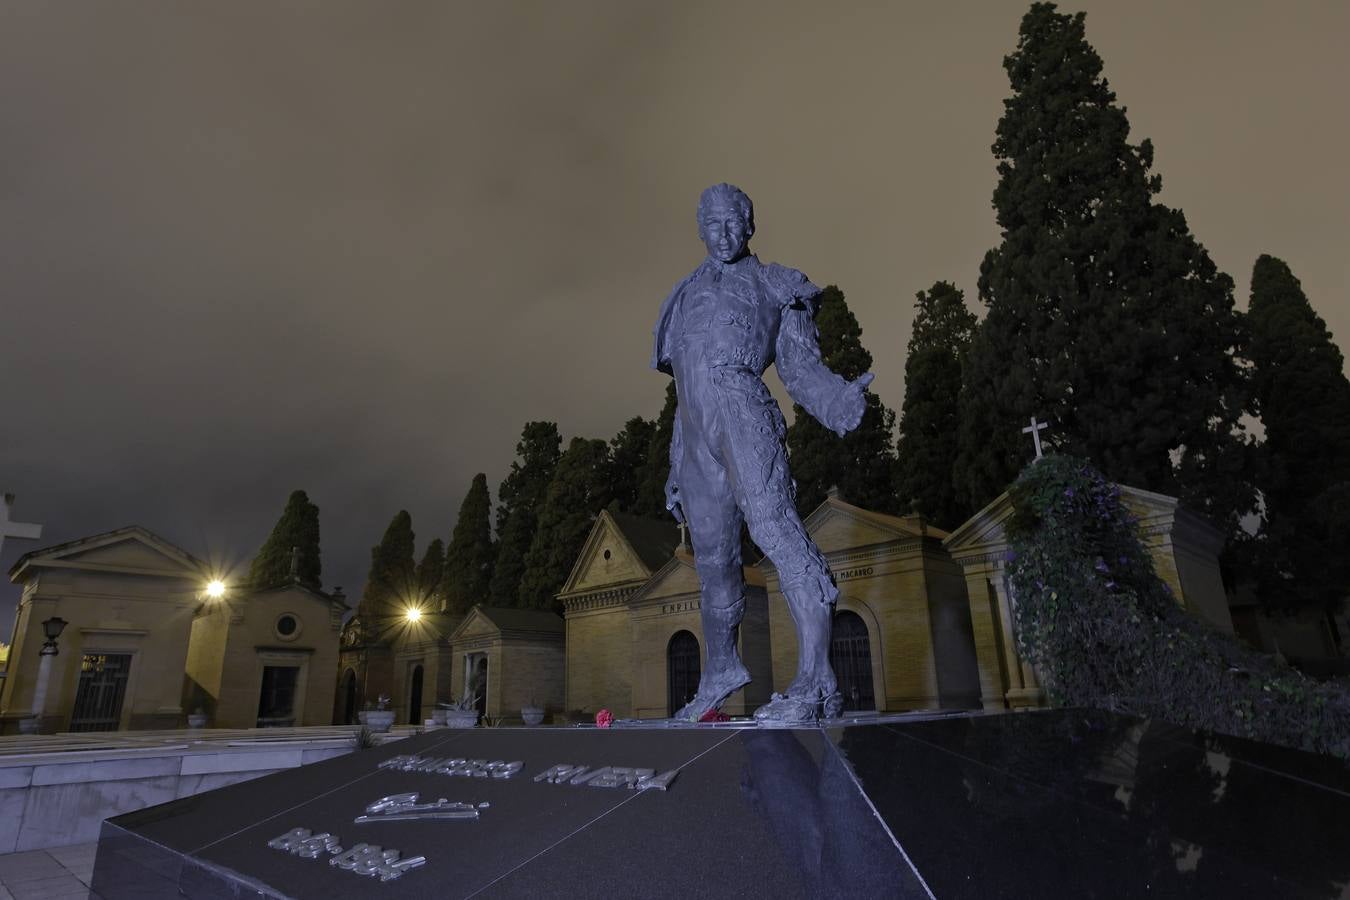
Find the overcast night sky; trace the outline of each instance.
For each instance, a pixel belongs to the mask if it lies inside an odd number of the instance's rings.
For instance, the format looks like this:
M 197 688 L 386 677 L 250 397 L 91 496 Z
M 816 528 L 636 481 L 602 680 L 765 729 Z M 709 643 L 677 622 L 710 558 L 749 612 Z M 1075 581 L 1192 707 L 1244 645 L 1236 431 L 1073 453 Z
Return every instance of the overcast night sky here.
M 397 509 L 410 510 L 419 543 L 448 535 L 473 473 L 486 471 L 494 496 L 526 419 L 557 420 L 564 436 L 611 437 L 628 417 L 658 412 L 667 378 L 647 369 L 652 321 L 668 289 L 703 257 L 693 216 L 700 189 L 723 179 L 744 187 L 756 203 L 755 252 L 843 288 L 876 361 L 874 391 L 898 410 L 915 292 L 942 278 L 957 283 L 974 310 L 979 260 L 999 240 L 990 201 L 996 177 L 990 146 L 1008 87 L 1002 65 L 1027 4 L 1011 2 L 892 3 L 872 9 L 815 3 L 104 3 L 0 2 L 0 487 L 18 494 L 14 518 L 45 525 L 42 542 L 6 540 L 0 566 L 40 547 L 137 523 L 212 561 L 242 563 L 261 545 L 292 489 L 304 488 L 321 509 L 324 582 L 358 598 L 373 545 Z M 1087 10 L 1087 31 L 1138 139 L 1153 138 L 1165 203 L 1181 208 L 1246 307 L 1251 266 L 1263 251 L 1287 261 L 1343 350 L 1350 349 L 1350 178 L 1347 173 L 1350 6 L 1340 2 L 1062 3 L 1063 11 Z M 0 584 L 0 638 L 8 640 L 16 589 Z

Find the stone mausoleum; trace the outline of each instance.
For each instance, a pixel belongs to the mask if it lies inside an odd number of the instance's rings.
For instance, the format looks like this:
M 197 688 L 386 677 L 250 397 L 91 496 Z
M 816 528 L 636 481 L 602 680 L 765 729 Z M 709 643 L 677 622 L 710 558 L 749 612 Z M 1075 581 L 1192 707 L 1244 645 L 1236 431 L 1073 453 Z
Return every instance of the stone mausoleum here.
M 347 608 L 339 591 L 329 595 L 294 584 L 256 593 L 232 591 L 219 598 L 208 597 L 205 587 L 215 576 L 207 563 L 145 528 L 132 526 L 26 553 L 10 568 L 9 579 L 23 588 L 16 614 L 8 671 L 0 693 L 0 726 L 6 734 L 19 730 L 21 721 L 37 716 L 42 732 L 183 728 L 187 716 L 200 707 L 215 727 L 250 728 L 261 725 L 323 725 L 331 721 L 339 628 Z M 43 708 L 33 708 L 44 643 L 43 622 L 56 618 L 66 622 L 50 660 Z
M 960 708 L 1006 709 L 1039 704 L 1044 698 L 1033 671 L 1016 653 L 1006 569 L 1008 546 L 1003 526 L 1012 509 L 1005 493 L 949 534 L 916 515 L 891 516 L 859 508 L 832 494 L 803 523 L 828 560 L 839 585 L 830 654 L 848 712 Z M 676 526 L 605 511 L 597 519 L 560 597 L 566 624 L 566 710 L 586 715 L 606 707 L 619 717 L 657 718 L 670 715 L 696 691 L 702 659 L 698 582 L 691 553 Z M 1179 603 L 1223 632 L 1234 631 L 1217 560 L 1223 534 L 1169 497 L 1124 486 L 1124 501 L 1138 519 L 1141 536 Z M 741 654 L 755 681 L 723 705 L 727 714 L 746 715 L 793 679 L 797 654 L 795 631 L 773 567 L 766 558 L 746 567 L 747 607 L 739 638 Z

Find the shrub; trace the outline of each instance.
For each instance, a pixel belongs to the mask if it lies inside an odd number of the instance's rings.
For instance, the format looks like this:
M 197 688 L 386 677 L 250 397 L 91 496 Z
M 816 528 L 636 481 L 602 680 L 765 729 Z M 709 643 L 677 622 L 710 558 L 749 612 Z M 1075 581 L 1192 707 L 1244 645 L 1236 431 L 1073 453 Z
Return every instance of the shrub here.
M 1184 612 L 1155 570 L 1136 533 L 1133 519 L 1121 502 L 1119 489 L 1083 459 L 1051 454 L 1024 470 L 1009 492 L 1014 511 L 1007 525 L 1012 554 L 1009 571 L 1015 602 L 1015 622 L 1020 652 L 1033 664 L 1053 704 L 1092 707 L 1169 721 L 1181 725 L 1350 758 L 1350 687 L 1344 680 L 1318 683 L 1237 642 Z

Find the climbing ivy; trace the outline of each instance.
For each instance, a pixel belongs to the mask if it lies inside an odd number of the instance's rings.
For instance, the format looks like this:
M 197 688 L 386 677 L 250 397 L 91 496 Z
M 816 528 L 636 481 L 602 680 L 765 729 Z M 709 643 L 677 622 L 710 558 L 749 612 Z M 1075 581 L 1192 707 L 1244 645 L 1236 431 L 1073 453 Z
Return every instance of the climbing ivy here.
M 1121 502 L 1119 488 L 1083 459 L 1053 454 L 1024 469 L 1010 491 L 1013 512 L 1007 527 L 1013 556 L 1008 569 L 1016 601 L 1015 623 L 1020 652 L 1032 663 L 1055 705 L 1086 706 L 1170 721 L 1180 725 L 1281 744 L 1350 759 L 1350 685 L 1344 680 L 1317 682 L 1211 628 L 1181 609 L 1136 535 L 1133 518 Z

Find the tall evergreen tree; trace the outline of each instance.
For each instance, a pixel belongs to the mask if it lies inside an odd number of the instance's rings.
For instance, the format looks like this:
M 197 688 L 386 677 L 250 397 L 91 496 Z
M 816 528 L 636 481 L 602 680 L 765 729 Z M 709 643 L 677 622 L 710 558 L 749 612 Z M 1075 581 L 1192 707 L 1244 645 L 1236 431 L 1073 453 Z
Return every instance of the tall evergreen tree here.
M 1094 460 L 1112 480 L 1182 496 L 1189 505 L 1235 526 L 1249 500 L 1234 477 L 1244 466 L 1244 442 L 1236 435 L 1245 389 L 1232 354 L 1240 344 L 1240 323 L 1233 309 L 1231 278 L 1217 270 L 1179 212 L 1155 202 L 1162 178 L 1152 172 L 1152 143 L 1129 144 L 1129 124 L 1102 74 L 1102 61 L 1085 39 L 1083 14 L 1062 15 L 1049 3 L 1035 3 L 1023 19 L 1017 49 L 1003 60 L 1012 86 L 993 146 L 1000 176 L 993 199 L 1003 239 L 983 260 L 978 291 L 989 312 L 973 338 L 963 385 L 958 478 L 967 503 L 976 508 L 1000 493 L 1031 457 L 1031 443 L 1021 431 L 1032 415 L 1051 422 L 1051 444 Z
M 418 593 L 414 555 L 415 538 L 410 515 L 406 510 L 400 510 L 392 519 L 379 544 L 372 548 L 370 569 L 358 611 L 365 622 L 369 634 L 379 639 L 404 615 L 409 604 L 416 599 Z
M 961 365 L 978 320 L 965 306 L 963 292 L 948 282 L 938 281 L 928 291 L 916 294 L 916 317 L 908 345 L 905 372 L 905 393 L 897 445 L 896 492 L 900 506 L 922 513 L 944 528 L 953 529 L 974 511 L 959 496 L 953 478 L 953 463 L 957 454 L 958 407 L 961 383 Z
M 894 464 L 893 441 L 894 415 L 874 393 L 865 394 L 866 407 L 859 427 L 842 438 L 810 416 L 800 405 L 793 404 L 794 420 L 787 433 L 791 470 L 798 487 L 797 508 L 804 517 L 823 501 L 830 487 L 838 487 L 845 501 L 869 509 L 887 512 L 896 510 L 892 470 Z M 838 287 L 831 285 L 822 290 L 815 319 L 823 363 L 850 382 L 870 369 L 873 357 L 861 344 L 861 329 Z
M 492 542 L 490 519 L 490 499 L 485 473 L 476 474 L 461 506 L 451 540 L 446 550 L 445 565 L 440 591 L 445 611 L 456 614 L 466 613 L 475 603 L 487 601 L 496 547 Z
M 1282 260 L 1263 254 L 1254 266 L 1248 318 L 1250 337 L 1248 356 L 1252 365 L 1253 398 L 1266 434 L 1258 450 L 1258 482 L 1265 505 L 1256 542 L 1257 591 L 1264 604 L 1274 609 L 1336 609 L 1350 584 L 1350 554 L 1346 549 L 1350 525 L 1350 383 L 1344 373 L 1344 360 L 1323 320 L 1314 312 L 1298 280 Z
M 489 588 L 491 603 L 497 606 L 517 606 L 521 578 L 525 570 L 525 559 L 534 537 L 539 509 L 559 460 L 561 440 L 556 423 L 535 421 L 526 423 L 516 449 L 517 457 L 498 491 L 497 526 L 497 552 Z
M 634 506 L 631 510 L 634 514 L 668 520 L 672 514 L 665 508 L 665 486 L 670 473 L 670 460 L 669 456 L 677 405 L 677 395 L 675 383 L 672 378 L 667 384 L 664 404 L 654 424 L 647 453 L 637 479 L 637 493 Z
M 635 416 L 627 422 L 624 427 L 610 442 L 609 476 L 613 500 L 623 512 L 638 513 L 640 488 L 657 423 Z
M 589 440 L 577 437 L 572 439 L 567 450 L 561 457 L 539 513 L 538 527 L 526 559 L 526 567 L 521 581 L 520 594 L 523 606 L 539 609 L 556 609 L 555 597 L 573 566 L 595 518 L 610 499 L 607 469 L 609 456 L 607 444 L 602 440 Z
M 431 541 L 425 549 L 422 559 L 417 565 L 415 578 L 419 597 L 424 609 L 439 608 L 439 603 L 433 602 L 439 597 L 445 568 L 445 545 L 441 539 L 437 538 Z
M 292 579 L 292 549 L 298 549 L 297 572 L 299 583 L 315 590 L 321 587 L 319 508 L 309 500 L 305 491 L 297 490 L 291 493 L 281 516 L 267 539 L 253 559 L 250 570 L 249 585 L 255 591 L 290 583 Z

